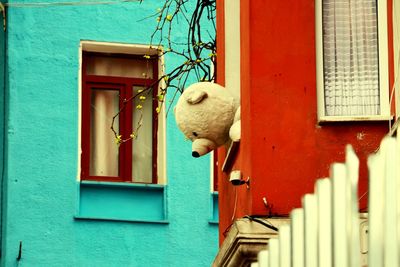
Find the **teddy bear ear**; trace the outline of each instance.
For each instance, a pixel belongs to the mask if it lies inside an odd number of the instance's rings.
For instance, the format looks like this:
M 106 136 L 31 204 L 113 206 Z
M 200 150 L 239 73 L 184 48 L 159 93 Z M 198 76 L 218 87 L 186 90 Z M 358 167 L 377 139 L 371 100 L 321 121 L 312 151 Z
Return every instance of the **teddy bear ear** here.
M 201 90 L 195 90 L 191 91 L 187 91 L 187 92 L 185 95 L 184 93 L 185 99 L 188 103 L 193 105 L 199 103 L 208 96 L 206 92 Z

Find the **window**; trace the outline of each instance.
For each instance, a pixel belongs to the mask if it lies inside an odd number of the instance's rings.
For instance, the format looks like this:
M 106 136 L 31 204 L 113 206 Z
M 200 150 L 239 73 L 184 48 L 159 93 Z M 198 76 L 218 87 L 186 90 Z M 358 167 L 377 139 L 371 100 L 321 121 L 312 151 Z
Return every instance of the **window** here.
M 317 71 L 318 115 L 319 121 L 390 120 L 388 72 L 386 1 L 377 0 L 316 0 L 316 27 Z
M 210 152 L 210 184 L 211 192 L 218 192 L 218 150 L 214 150 L 211 154 Z
M 81 125 L 81 145 L 82 151 L 80 180 L 106 181 L 111 182 L 160 183 L 164 174 L 164 143 L 163 136 L 164 128 L 163 113 L 157 114 L 159 87 L 156 83 L 159 76 L 158 50 L 154 49 L 149 53 L 149 48 L 140 50 L 141 54 L 136 50 L 125 47 L 118 49 L 118 47 L 88 43 L 84 43 L 82 51 L 81 86 Z M 114 130 L 125 139 L 134 133 L 134 138 L 119 145 L 116 144 L 116 138 L 110 128 L 113 116 L 121 110 L 114 122 Z M 124 101 L 138 94 L 133 101 L 124 102 Z M 144 58 L 144 54 L 152 56 Z
M 214 150 L 211 154 L 210 161 L 210 175 L 211 197 L 211 215 L 209 221 L 209 223 L 214 224 L 218 224 L 219 219 L 218 204 L 218 150 Z

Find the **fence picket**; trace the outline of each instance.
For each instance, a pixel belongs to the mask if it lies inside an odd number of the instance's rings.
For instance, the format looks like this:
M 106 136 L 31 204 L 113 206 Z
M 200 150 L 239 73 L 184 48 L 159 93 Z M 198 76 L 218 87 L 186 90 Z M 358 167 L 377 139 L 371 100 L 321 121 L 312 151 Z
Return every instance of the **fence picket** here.
M 346 217 L 347 221 L 348 236 L 349 252 L 349 266 L 356 267 L 360 267 L 360 226 L 359 228 L 360 221 L 359 216 L 358 193 L 358 187 L 359 165 L 359 161 L 351 145 L 346 145 L 346 169 L 347 179 L 346 188 L 347 198 L 346 196 L 347 204 L 347 213 Z
M 348 259 L 347 233 L 346 224 L 346 213 L 347 215 L 346 206 L 346 201 L 345 197 L 343 193 L 346 192 L 346 168 L 344 164 L 334 163 L 332 166 L 331 173 L 333 188 L 332 192 L 333 196 L 333 242 L 334 247 L 333 254 L 333 261 L 335 267 L 347 267 Z
M 291 210 L 291 225 L 292 245 L 292 266 L 295 267 L 304 267 L 304 211 L 301 207 L 296 209 Z
M 290 234 L 291 230 L 289 224 L 284 224 L 279 227 L 279 238 L 278 236 L 279 243 L 280 259 L 279 258 L 280 265 L 278 266 L 283 267 L 290 267 L 291 265 L 291 238 Z
M 368 253 L 368 265 L 371 267 L 379 267 L 383 266 L 383 228 L 382 230 L 383 222 L 384 196 L 384 176 L 382 175 L 383 171 L 383 161 L 380 155 L 380 151 L 377 154 L 369 156 L 368 160 L 369 178 L 369 202 L 368 206 L 369 210 L 368 245 L 369 246 Z
M 384 266 L 389 267 L 398 266 L 398 254 L 397 239 L 392 237 L 397 236 L 397 218 L 396 210 L 397 212 L 396 190 L 397 186 L 396 175 L 396 170 L 398 167 L 396 163 L 397 162 L 396 155 L 396 140 L 391 138 L 387 138 L 383 140 L 382 146 L 385 148 L 381 155 L 384 159 L 384 169 L 385 183 L 384 188 L 385 192 L 384 194 L 385 198 L 384 215 L 384 223 L 383 227 L 384 231 Z
M 332 208 L 331 180 L 326 178 L 317 180 L 316 185 L 316 191 L 318 210 L 318 250 L 319 252 L 318 261 L 319 259 L 318 266 L 331 267 L 332 265 L 332 255 L 333 251 L 332 240 Z
M 257 267 L 269 267 L 269 251 L 267 250 L 262 250 L 264 251 L 260 251 L 260 253 L 258 255 L 258 266 L 254 266 Z
M 293 209 L 290 214 L 291 221 L 290 225 L 280 225 L 278 239 L 269 239 L 269 250 L 260 252 L 258 258 L 258 264 L 254 263 L 251 267 L 290 267 L 311 267 L 315 266 L 332 267 L 357 267 L 361 265 L 360 222 L 358 191 L 359 161 L 352 147 L 349 144 L 346 148 L 346 157 L 345 164 L 335 163 L 331 165 L 331 177 L 317 180 L 315 186 L 315 194 L 307 194 L 303 196 L 302 202 L 303 208 Z M 381 143 L 379 151 L 369 156 L 367 162 L 369 174 L 368 225 L 368 267 L 384 267 L 400 266 L 400 137 L 395 138 L 385 137 Z
M 304 220 L 305 252 L 305 266 L 310 267 L 314 267 L 318 266 L 318 255 L 317 234 L 318 230 L 317 217 L 318 219 L 317 209 L 316 196 L 312 194 L 306 194 L 303 198 L 304 216 Z
M 400 266 L 400 134 L 397 134 L 396 143 L 396 160 L 395 164 L 396 166 L 396 198 L 397 208 L 394 212 L 396 213 L 397 224 L 396 222 L 397 232 L 397 260 L 397 266 Z
M 279 248 L 278 239 L 274 238 L 273 238 L 269 240 L 269 267 L 279 267 Z

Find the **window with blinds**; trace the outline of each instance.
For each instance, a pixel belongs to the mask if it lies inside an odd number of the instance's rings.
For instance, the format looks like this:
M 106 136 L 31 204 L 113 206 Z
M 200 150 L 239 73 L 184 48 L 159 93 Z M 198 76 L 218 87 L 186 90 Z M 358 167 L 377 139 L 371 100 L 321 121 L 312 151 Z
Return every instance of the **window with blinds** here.
M 351 120 L 374 119 L 389 119 L 387 55 L 386 5 L 385 1 L 367 0 L 317 0 L 316 4 L 317 72 L 317 79 L 319 107 L 318 111 L 320 120 Z

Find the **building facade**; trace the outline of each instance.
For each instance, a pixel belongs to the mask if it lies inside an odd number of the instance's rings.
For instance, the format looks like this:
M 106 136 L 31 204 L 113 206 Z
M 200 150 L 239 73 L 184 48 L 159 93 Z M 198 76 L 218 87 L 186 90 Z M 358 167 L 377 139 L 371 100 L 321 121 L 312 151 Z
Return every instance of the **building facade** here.
M 241 95 L 241 109 L 242 137 L 235 154 L 225 148 L 218 149 L 218 161 L 231 167 L 219 171 L 220 215 L 220 243 L 228 235 L 231 248 L 240 254 L 235 246 L 241 242 L 237 238 L 248 236 L 252 236 L 252 225 L 242 226 L 245 215 L 267 218 L 274 217 L 284 220 L 292 209 L 301 206 L 301 199 L 304 194 L 313 192 L 315 179 L 329 177 L 329 167 L 332 162 L 343 162 L 346 143 L 352 145 L 361 161 L 359 189 L 361 211 L 367 211 L 368 170 L 366 157 L 377 150 L 383 136 L 394 133 L 398 116 L 396 111 L 399 88 L 394 88 L 395 80 L 398 85 L 398 14 L 392 11 L 396 1 L 347 1 L 344 7 L 340 1 L 324 1 L 304 0 L 293 2 L 271 1 L 229 1 L 217 0 L 218 46 L 217 82 Z M 240 174 L 243 184 L 234 187 L 229 180 L 233 171 Z M 237 232 L 236 239 L 228 234 L 232 227 Z M 369 14 L 362 19 L 353 14 Z M 370 92 L 363 97 L 362 89 Z M 265 246 L 267 237 L 262 242 Z
M 4 77 L 1 83 L 1 149 L 3 153 L 0 165 L 2 172 L 1 201 L 2 199 L 1 266 L 209 266 L 218 250 L 218 197 L 210 183 L 209 158 L 193 159 L 185 154 L 191 146 L 177 129 L 172 113 L 166 116 L 167 108 L 152 100 L 158 96 L 158 88 L 154 87 L 124 110 L 116 120 L 117 136 L 113 136 L 110 128 L 110 120 L 122 106 L 122 102 L 134 93 L 143 90 L 166 70 L 178 63 L 176 58 L 165 56 L 160 62 L 157 58 L 159 50 L 149 47 L 150 37 L 157 23 L 155 17 L 143 19 L 157 12 L 160 3 L 156 1 L 92 1 L 35 3 L 23 1 L 1 1 L 5 8 L 6 30 L 1 32 L 1 72 Z M 179 26 L 172 36 L 178 43 L 186 37 L 186 29 Z M 117 145 L 119 133 L 124 138 L 136 132 L 135 140 Z M 165 96 L 167 105 L 172 104 L 174 91 Z M 134 130 L 142 121 L 141 133 Z

